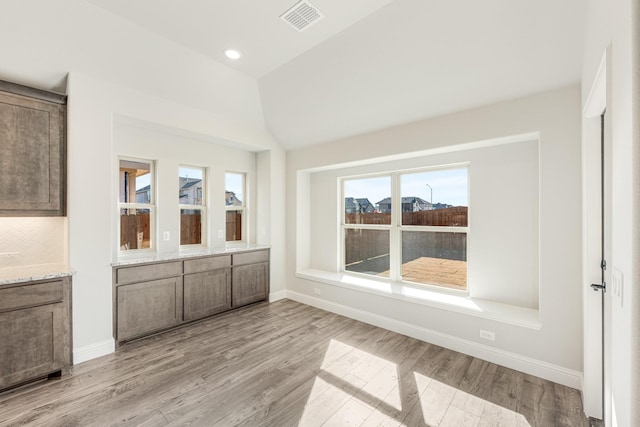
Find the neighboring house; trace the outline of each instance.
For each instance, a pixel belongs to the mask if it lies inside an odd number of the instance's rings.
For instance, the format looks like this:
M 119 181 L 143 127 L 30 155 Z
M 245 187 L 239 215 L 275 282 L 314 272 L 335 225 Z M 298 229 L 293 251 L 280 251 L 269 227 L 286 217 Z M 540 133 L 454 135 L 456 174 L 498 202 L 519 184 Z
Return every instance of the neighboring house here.
M 433 207 L 434 210 L 441 209 L 450 208 L 455 206 L 444 203 L 435 203 L 434 202 Z
M 150 203 L 151 199 L 150 197 L 151 193 L 150 185 L 141 188 L 136 191 L 136 203 Z
M 236 194 L 234 192 L 225 190 L 225 205 L 228 206 L 242 206 L 242 202 L 241 200 L 237 198 Z
M 356 199 L 351 197 L 346 197 L 345 200 L 345 213 L 355 213 L 359 212 L 358 207 L 359 207 L 358 203 Z
M 180 177 L 180 182 L 179 203 L 186 205 L 202 205 L 202 179 L 192 179 Z
M 412 197 L 402 197 L 402 212 L 415 212 L 419 211 L 430 210 L 431 206 L 430 203 L 418 197 L 410 196 Z M 377 203 L 379 211 L 383 213 L 386 212 L 391 212 L 391 198 L 387 197 Z
M 370 202 L 368 198 L 359 198 L 355 199 L 358 204 L 360 213 L 372 213 L 376 210 L 374 205 Z
M 370 202 L 368 198 L 361 198 L 345 197 L 345 213 L 370 213 L 375 212 L 375 206 Z

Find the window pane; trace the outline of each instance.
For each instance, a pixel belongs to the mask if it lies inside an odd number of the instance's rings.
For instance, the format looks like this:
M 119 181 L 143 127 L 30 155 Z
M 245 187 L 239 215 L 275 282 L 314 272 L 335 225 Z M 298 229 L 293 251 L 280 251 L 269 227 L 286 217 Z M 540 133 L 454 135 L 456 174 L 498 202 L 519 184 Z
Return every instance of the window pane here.
M 188 167 L 183 166 L 179 168 L 179 204 L 186 205 L 203 205 L 203 180 L 204 172 L 202 168 Z
M 151 163 L 142 161 L 120 160 L 119 173 L 119 201 L 122 203 L 136 203 L 151 204 L 152 200 Z
M 121 250 L 144 249 L 150 248 L 150 209 L 120 209 L 120 244 Z
M 244 206 L 244 174 L 240 173 L 231 173 L 227 172 L 225 176 L 225 206 Z
M 468 172 L 467 168 L 457 168 L 453 169 L 444 169 L 401 175 L 402 225 L 451 226 L 465 227 L 468 225 L 468 187 L 467 178 Z
M 226 241 L 242 241 L 242 211 L 226 211 Z
M 467 283 L 467 270 L 466 233 L 433 232 L 406 231 L 402 233 L 402 279 L 406 281 L 442 286 L 465 291 Z
M 180 245 L 201 244 L 202 242 L 202 213 L 200 210 L 180 209 Z
M 370 178 L 343 180 L 344 196 L 345 224 L 391 224 L 391 176 Z
M 362 273 L 380 276 L 389 277 L 389 268 L 390 263 L 389 254 L 389 231 L 385 230 L 377 230 L 345 229 L 345 270 Z

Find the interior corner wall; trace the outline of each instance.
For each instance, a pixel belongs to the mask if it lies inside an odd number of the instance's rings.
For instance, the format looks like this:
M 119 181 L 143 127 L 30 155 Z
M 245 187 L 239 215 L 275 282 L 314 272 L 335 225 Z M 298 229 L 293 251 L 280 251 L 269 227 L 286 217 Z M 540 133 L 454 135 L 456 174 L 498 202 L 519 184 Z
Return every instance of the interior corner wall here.
M 286 152 L 281 149 L 273 149 L 257 153 L 257 188 L 266 188 L 266 191 L 257 191 L 257 243 L 271 245 L 270 256 L 270 300 L 282 298 L 285 291 L 285 246 L 286 242 L 285 229 L 285 217 L 282 213 L 286 194 L 285 187 L 285 172 Z
M 494 361 L 500 363 L 498 354 L 530 361 L 555 371 L 570 372 L 576 380 L 582 371 L 582 312 L 580 279 L 581 269 L 581 167 L 580 144 L 580 87 L 576 85 L 432 119 L 424 120 L 371 133 L 287 152 L 287 243 L 287 290 L 319 305 L 339 307 L 350 313 L 364 313 L 371 319 L 383 319 L 412 328 L 431 331 L 433 336 L 444 337 L 451 342 L 463 342 L 475 348 L 491 349 Z M 305 200 L 296 200 L 307 196 L 298 187 L 298 180 L 310 171 L 366 160 L 372 160 L 428 150 L 449 150 L 461 144 L 539 133 L 539 203 L 540 285 L 539 318 L 543 328 L 537 330 L 477 317 L 305 279 L 295 275 L 299 255 L 308 253 L 309 239 L 303 235 L 309 231 L 302 228 Z M 497 339 L 494 343 L 479 340 L 479 329 L 495 331 Z M 314 293 L 314 288 L 320 289 L 321 297 Z M 579 388 L 579 380 L 571 383 Z M 337 230 L 322 230 L 333 234 Z
M 604 52 L 608 49 L 606 132 L 610 149 L 607 165 L 610 170 L 611 181 L 606 185 L 606 191 L 610 196 L 610 218 L 606 219 L 610 226 L 610 252 L 607 256 L 607 275 L 616 274 L 621 280 L 621 292 L 605 292 L 606 317 L 605 324 L 605 423 L 611 426 L 628 426 L 640 424 L 640 365 L 637 352 L 640 348 L 640 319 L 638 315 L 640 304 L 640 293 L 636 286 L 640 281 L 640 248 L 638 241 L 640 226 L 638 167 L 640 163 L 639 102 L 638 89 L 640 82 L 638 38 L 639 8 L 637 0 L 589 0 L 585 29 L 582 80 L 582 101 L 586 102 Z
M 116 232 L 117 182 L 114 177 L 117 173 L 117 151 L 123 148 L 114 142 L 115 124 L 122 118 L 129 118 L 136 122 L 171 130 L 177 135 L 183 133 L 197 138 L 204 144 L 208 143 L 254 152 L 271 151 L 268 173 L 270 185 L 263 187 L 257 181 L 255 193 L 265 193 L 264 197 L 272 197 L 272 192 L 283 193 L 284 171 L 284 152 L 266 131 L 245 126 L 206 111 L 144 94 L 119 85 L 71 72 L 68 84 L 68 211 L 70 264 L 77 272 L 73 279 L 74 362 L 84 361 L 113 351 L 112 316 L 112 271 L 114 236 Z M 271 238 L 262 242 L 271 245 L 273 254 L 284 251 L 284 234 L 271 223 L 271 229 L 266 231 Z M 271 268 L 272 282 L 283 277 L 284 262 L 275 261 Z M 272 218 L 279 216 L 280 206 L 272 203 L 268 216 Z M 140 150 L 132 145 L 132 150 Z

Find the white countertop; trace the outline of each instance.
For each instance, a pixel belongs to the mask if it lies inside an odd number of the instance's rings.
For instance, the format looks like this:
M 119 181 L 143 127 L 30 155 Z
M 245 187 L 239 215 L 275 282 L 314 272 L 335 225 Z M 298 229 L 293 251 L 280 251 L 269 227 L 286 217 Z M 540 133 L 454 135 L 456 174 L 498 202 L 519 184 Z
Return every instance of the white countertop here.
M 75 274 L 75 270 L 63 263 L 56 263 L 52 264 L 33 265 L 7 268 L 0 268 L 0 285 L 12 284 L 40 280 L 53 279 L 65 277 Z
M 157 253 L 153 252 L 120 257 L 110 265 L 114 267 L 131 265 L 154 262 L 175 260 L 206 256 L 228 254 L 258 250 L 271 248 L 267 245 L 246 244 L 246 245 L 226 247 L 227 248 L 205 248 L 181 251 L 179 252 Z

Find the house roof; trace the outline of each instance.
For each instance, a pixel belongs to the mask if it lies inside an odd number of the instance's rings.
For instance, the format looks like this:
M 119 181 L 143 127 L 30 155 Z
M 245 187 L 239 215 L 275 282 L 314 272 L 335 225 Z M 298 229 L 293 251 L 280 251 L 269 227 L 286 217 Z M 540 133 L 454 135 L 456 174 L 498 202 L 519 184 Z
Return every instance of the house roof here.
M 427 205 L 430 203 L 419 197 L 409 196 L 411 197 L 402 197 L 402 202 L 403 204 L 408 203 L 413 203 L 418 202 L 419 204 L 423 204 Z M 391 203 L 391 199 L 392 198 L 388 197 L 378 202 L 378 204 L 389 204 Z
M 190 180 L 184 183 L 181 187 L 181 189 L 187 189 L 199 183 L 201 183 L 202 180 L 198 179 L 196 180 Z

